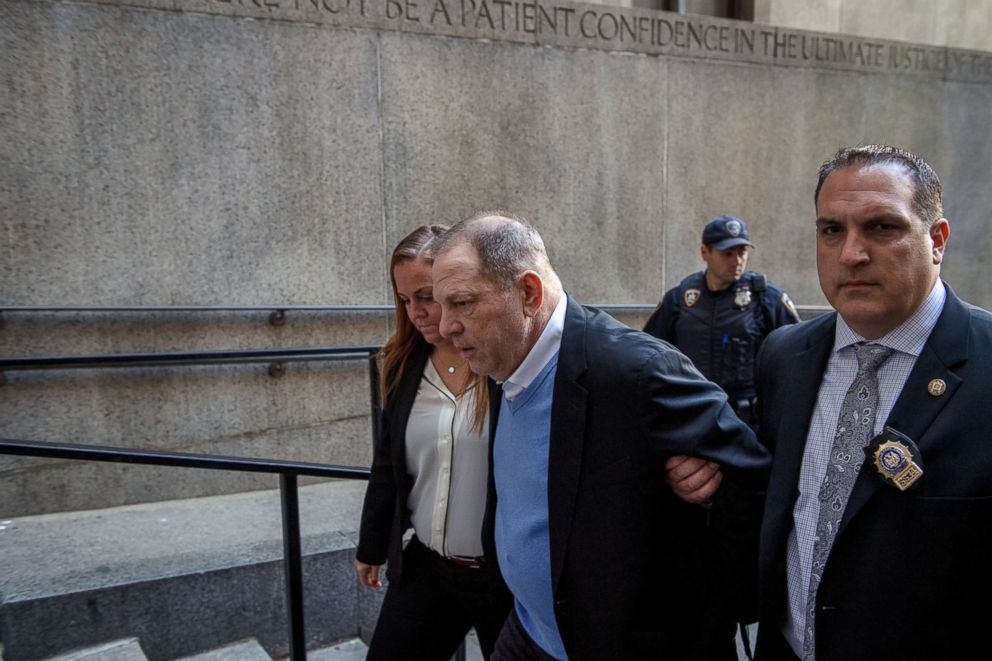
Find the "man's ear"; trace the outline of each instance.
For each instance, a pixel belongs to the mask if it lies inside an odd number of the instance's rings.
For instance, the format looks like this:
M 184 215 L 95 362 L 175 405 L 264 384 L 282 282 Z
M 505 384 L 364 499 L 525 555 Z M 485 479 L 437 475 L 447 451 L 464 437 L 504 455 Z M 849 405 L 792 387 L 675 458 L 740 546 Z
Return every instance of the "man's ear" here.
M 544 290 L 543 283 L 539 275 L 533 271 L 527 271 L 520 276 L 518 283 L 520 290 L 521 300 L 524 314 L 528 317 L 535 317 L 543 302 Z
M 933 263 L 936 265 L 941 263 L 950 233 L 949 224 L 946 219 L 942 218 L 934 222 L 929 231 L 933 244 L 932 250 L 933 254 Z

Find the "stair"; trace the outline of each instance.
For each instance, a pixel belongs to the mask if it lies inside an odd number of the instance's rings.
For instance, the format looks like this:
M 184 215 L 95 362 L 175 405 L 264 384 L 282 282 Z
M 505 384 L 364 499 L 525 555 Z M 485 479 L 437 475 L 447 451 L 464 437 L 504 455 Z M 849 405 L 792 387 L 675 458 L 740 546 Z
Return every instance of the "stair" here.
M 270 658 L 288 655 L 281 534 L 281 505 L 278 490 L 18 518 L 0 524 L 0 556 L 4 561 L 0 579 L 0 636 L 5 661 L 31 661 L 122 639 L 135 638 L 150 660 L 178 659 L 253 638 Z M 359 590 L 354 577 L 353 554 L 365 482 L 331 481 L 300 488 L 300 497 L 307 645 L 310 649 L 331 646 L 360 634 L 370 635 L 383 591 Z
M 364 661 L 368 650 L 366 645 L 360 638 L 355 638 L 332 646 L 307 652 L 307 661 Z
M 272 661 L 271 657 L 267 654 L 264 648 L 254 639 L 241 641 L 205 652 L 180 658 L 175 661 Z
M 148 661 L 137 639 L 131 638 L 114 641 L 104 644 L 77 650 L 49 658 L 45 661 Z

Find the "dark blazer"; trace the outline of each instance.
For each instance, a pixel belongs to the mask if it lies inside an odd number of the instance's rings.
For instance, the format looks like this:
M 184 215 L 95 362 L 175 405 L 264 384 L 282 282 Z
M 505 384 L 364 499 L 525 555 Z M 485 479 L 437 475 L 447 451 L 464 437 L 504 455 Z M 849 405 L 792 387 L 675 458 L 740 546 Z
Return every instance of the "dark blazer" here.
M 818 590 L 816 618 L 817 661 L 850 660 L 969 658 L 988 625 L 985 606 L 992 591 L 992 566 L 988 559 L 992 526 L 992 445 L 985 416 L 992 404 L 992 315 L 959 300 L 948 287 L 945 307 L 886 422 L 915 441 L 921 452 L 924 473 L 917 488 L 904 492 L 882 482 L 872 464 L 863 466 L 846 509 Z M 760 571 L 761 622 L 756 652 L 759 660 L 794 659 L 780 631 L 788 604 L 786 589 L 786 549 L 805 441 L 823 373 L 833 346 L 836 313 L 774 332 L 767 340 L 759 363 L 759 399 L 762 408 L 761 435 L 774 457 L 761 534 Z M 928 383 L 941 378 L 947 390 L 938 396 L 928 394 Z
M 580 306 L 569 298 L 555 377 L 551 417 L 548 481 L 551 567 L 556 619 L 570 660 L 591 660 L 667 658 L 683 660 L 703 657 L 712 638 L 705 635 L 717 619 L 719 580 L 706 572 L 703 548 L 705 512 L 676 498 L 665 484 L 664 460 L 674 454 L 691 454 L 719 461 L 725 468 L 728 483 L 736 479 L 754 486 L 763 485 L 769 458 L 750 430 L 733 413 L 722 390 L 702 377 L 682 354 L 666 343 L 622 325 L 604 313 Z M 495 557 L 494 521 L 497 496 L 490 473 L 490 492 L 482 539 L 490 557 Z M 491 420 L 495 426 L 500 395 L 494 394 Z
M 398 586 L 402 583 L 402 540 L 404 532 L 411 527 L 407 501 L 414 482 L 406 469 L 405 438 L 406 426 L 430 352 L 430 345 L 422 340 L 407 359 L 398 388 L 382 413 L 379 437 L 375 443 L 371 473 L 364 501 L 356 559 L 370 565 L 380 565 L 388 560 L 387 576 L 391 584 Z

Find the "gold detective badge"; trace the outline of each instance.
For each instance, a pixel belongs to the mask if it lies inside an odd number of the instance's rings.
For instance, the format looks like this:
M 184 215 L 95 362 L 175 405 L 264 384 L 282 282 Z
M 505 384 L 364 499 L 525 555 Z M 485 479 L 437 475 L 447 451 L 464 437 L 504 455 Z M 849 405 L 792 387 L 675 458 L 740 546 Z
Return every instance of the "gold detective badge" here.
M 876 469 L 883 480 L 904 491 L 912 487 L 923 474 L 921 457 L 918 449 L 913 441 L 891 427 L 886 427 L 883 432 L 872 441 L 866 450 L 871 456 Z

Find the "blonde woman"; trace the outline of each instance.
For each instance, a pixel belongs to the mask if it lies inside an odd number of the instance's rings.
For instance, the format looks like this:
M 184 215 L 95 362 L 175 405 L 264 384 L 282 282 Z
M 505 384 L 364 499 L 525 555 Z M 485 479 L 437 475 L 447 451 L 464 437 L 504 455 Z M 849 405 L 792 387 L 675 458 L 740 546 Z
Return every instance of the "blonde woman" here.
M 383 418 L 363 510 L 359 543 L 355 564 L 359 580 L 365 587 L 380 587 L 381 567 L 387 559 L 388 587 L 369 649 L 369 660 L 416 659 L 422 661 L 449 660 L 470 628 L 475 626 L 483 654 L 488 658 L 512 601 L 496 567 L 485 563 L 480 537 L 489 468 L 488 429 L 488 396 L 486 379 L 472 373 L 453 345 L 439 334 L 440 306 L 434 301 L 431 273 L 434 245 L 448 228 L 438 225 L 419 227 L 399 243 L 392 255 L 390 270 L 396 307 L 396 329 L 379 354 Z M 403 537 L 411 527 L 415 533 L 404 549 Z

